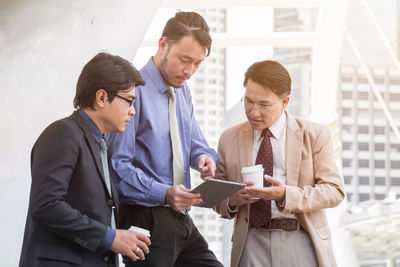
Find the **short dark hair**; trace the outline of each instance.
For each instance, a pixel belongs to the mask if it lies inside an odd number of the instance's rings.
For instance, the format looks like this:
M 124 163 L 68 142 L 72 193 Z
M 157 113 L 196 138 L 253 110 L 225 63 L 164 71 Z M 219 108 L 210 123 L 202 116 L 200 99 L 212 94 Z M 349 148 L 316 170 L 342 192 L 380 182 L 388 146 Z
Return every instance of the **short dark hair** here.
M 169 19 L 166 24 L 162 33 L 162 37 L 167 37 L 167 44 L 173 44 L 179 42 L 182 38 L 186 36 L 190 36 L 194 38 L 201 46 L 207 48 L 207 57 L 210 53 L 212 40 L 209 33 L 209 28 L 206 22 L 202 16 L 195 12 L 177 12 L 174 17 Z
M 109 54 L 102 52 L 93 57 L 83 68 L 78 80 L 76 88 L 76 93 L 73 104 L 75 108 L 84 108 L 89 107 L 93 109 L 93 105 L 96 93 L 100 89 L 104 89 L 107 93 L 111 93 L 108 96 L 109 101 L 112 102 L 115 94 L 119 91 L 124 91 L 133 87 L 144 85 L 146 85 L 137 69 L 128 61 L 119 56 Z
M 246 86 L 249 79 L 258 84 L 271 90 L 275 94 L 279 97 L 284 97 L 290 95 L 291 89 L 291 79 L 289 74 L 287 70 L 279 63 L 275 61 L 269 60 L 257 62 L 250 66 L 245 74 L 245 77 L 243 85 Z

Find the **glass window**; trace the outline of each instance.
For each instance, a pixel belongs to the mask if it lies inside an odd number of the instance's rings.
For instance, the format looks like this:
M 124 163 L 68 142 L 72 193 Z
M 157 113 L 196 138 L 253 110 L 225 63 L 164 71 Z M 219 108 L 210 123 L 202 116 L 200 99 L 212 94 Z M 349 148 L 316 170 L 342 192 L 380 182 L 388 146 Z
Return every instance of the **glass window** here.
M 368 168 L 369 166 L 369 160 L 359 160 L 359 167 L 362 168 Z
M 380 127 L 376 126 L 375 128 L 374 126 L 374 133 L 377 134 L 384 134 L 385 132 L 385 127 Z
M 344 150 L 351 150 L 352 146 L 352 143 L 350 142 L 344 142 L 342 143 L 343 149 Z
M 351 167 L 351 164 L 352 160 L 350 159 L 343 159 L 342 163 L 343 161 L 343 167 Z
M 376 199 L 381 200 L 385 198 L 385 194 L 376 194 L 375 197 Z
M 352 92 L 350 91 L 345 91 L 343 92 L 342 93 L 342 98 L 345 99 L 352 99 Z
M 360 176 L 359 179 L 359 184 L 364 185 L 369 185 L 369 177 L 364 176 Z
M 352 176 L 344 176 L 344 183 L 347 184 L 351 184 L 352 178 Z
M 395 177 L 397 178 L 392 177 L 391 180 L 391 185 L 394 186 L 400 186 L 400 177 Z
M 369 126 L 359 126 L 358 129 L 359 133 L 362 134 L 368 134 L 369 132 Z
M 358 99 L 363 100 L 368 100 L 368 92 L 358 92 Z
M 400 101 L 400 94 L 398 93 L 390 93 L 389 96 L 390 101 Z
M 361 193 L 363 194 L 359 194 L 359 200 L 360 202 L 369 200 L 370 196 L 369 198 L 369 194 Z
M 385 185 L 385 179 L 382 177 L 375 177 L 375 184 L 378 185 Z
M 369 143 L 359 143 L 359 150 L 364 151 L 369 151 Z
M 375 160 L 375 168 L 385 168 L 385 161 L 383 160 Z
M 391 168 L 400 169 L 400 161 L 396 160 L 394 160 L 390 162 L 391 166 Z
M 342 115 L 345 116 L 351 116 L 352 112 L 351 114 L 351 108 L 342 108 Z
M 374 144 L 375 148 L 375 151 L 384 151 L 385 149 L 385 145 L 381 143 L 376 143 Z

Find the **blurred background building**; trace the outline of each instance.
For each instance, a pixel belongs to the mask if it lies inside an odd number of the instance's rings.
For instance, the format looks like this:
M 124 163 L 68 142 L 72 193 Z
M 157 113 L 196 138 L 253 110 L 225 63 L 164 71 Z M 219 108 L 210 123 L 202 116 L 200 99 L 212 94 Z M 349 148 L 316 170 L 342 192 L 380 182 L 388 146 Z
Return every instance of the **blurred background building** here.
M 348 200 L 354 205 L 367 200 L 384 199 L 390 190 L 397 193 L 398 198 L 400 194 L 400 141 L 395 135 L 381 107 L 376 98 L 365 73 L 359 65 L 349 44 L 345 42 L 343 47 L 338 96 L 338 108 L 340 121 L 342 148 L 342 158 L 343 172 Z M 379 92 L 388 106 L 396 124 L 400 124 L 400 73 L 394 64 L 390 62 L 388 54 L 383 44 L 383 40 L 376 34 L 370 18 L 361 4 L 354 2 L 348 12 L 353 15 L 348 17 L 349 24 L 352 28 L 351 33 L 358 48 L 364 59 Z M 388 40 L 395 50 L 398 44 L 399 21 L 398 6 L 398 1 L 381 1 L 370 3 L 377 14 L 385 14 L 378 19 L 382 27 L 387 33 Z
M 358 252 L 360 266 L 396 266 L 396 258 L 400 255 L 400 245 L 397 234 L 399 230 L 398 211 L 400 188 L 400 138 L 389 122 L 391 118 L 396 126 L 400 124 L 400 71 L 398 67 L 399 21 L 399 1 L 350 1 L 350 5 L 347 22 L 349 32 L 352 40 L 344 42 L 340 67 L 340 77 L 338 95 L 338 111 L 340 120 L 340 139 L 342 143 L 342 167 L 347 197 L 349 202 L 350 212 L 344 217 L 347 227 L 353 234 L 353 240 Z M 384 102 L 387 106 L 390 116 L 386 115 L 375 94 L 381 95 Z M 356 45 L 358 52 L 353 51 Z M 364 62 L 364 68 L 360 66 Z
M 195 111 L 195 115 L 200 127 L 210 146 L 216 149 L 218 144 L 219 137 L 222 132 L 222 120 L 225 112 L 226 70 L 226 48 L 213 48 L 205 65 L 198 69 L 191 82 L 191 90 Z M 228 247 L 230 232 L 225 232 L 232 227 L 226 227 L 227 221 L 219 218 L 219 215 L 212 210 L 194 207 L 190 213 L 196 225 L 208 242 L 210 248 L 221 261 L 229 255 Z M 211 31 L 215 33 L 221 33 L 226 32 L 226 9 L 198 9 L 197 12 L 203 15 L 209 26 Z M 193 188 L 202 182 L 198 172 L 192 170 Z
M 400 65 L 398 60 L 400 48 L 400 0 L 342 0 L 338 1 L 316 0 L 261 1 L 257 0 L 157 0 L 142 2 L 125 0 L 107 1 L 64 2 L 51 0 L 37 0 L 34 4 L 27 0 L 0 0 L 0 73 L 3 80 L 3 111 L 0 121 L 1 148 L 0 153 L 0 194 L 1 212 L 7 216 L 0 216 L 0 253 L 6 261 L 3 266 L 17 266 L 20 250 L 29 194 L 29 152 L 37 136 L 50 122 L 71 113 L 75 82 L 83 63 L 103 49 L 133 60 L 134 65 L 139 68 L 155 53 L 158 38 L 167 19 L 178 10 L 195 10 L 204 16 L 212 31 L 213 45 L 211 53 L 189 82 L 197 119 L 209 145 L 216 149 L 219 137 L 223 130 L 246 119 L 240 101 L 244 91 L 242 84 L 246 68 L 257 60 L 274 59 L 282 63 L 292 76 L 292 93 L 288 111 L 295 115 L 329 125 L 332 130 L 336 156 L 345 181 L 346 199 L 338 208 L 327 210 L 336 257 L 340 267 L 369 266 L 400 266 L 400 223 L 400 135 L 397 128 L 400 123 Z M 192 218 L 212 249 L 225 266 L 229 266 L 232 226 L 232 221 L 221 219 L 212 210 L 194 207 L 191 211 Z M 202 182 L 197 172 L 192 172 L 193 187 Z

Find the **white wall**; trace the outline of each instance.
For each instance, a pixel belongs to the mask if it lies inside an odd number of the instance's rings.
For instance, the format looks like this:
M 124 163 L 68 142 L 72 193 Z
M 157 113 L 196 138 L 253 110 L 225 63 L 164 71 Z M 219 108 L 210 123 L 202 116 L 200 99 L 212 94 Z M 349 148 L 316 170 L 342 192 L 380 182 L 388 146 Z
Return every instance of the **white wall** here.
M 60 0 L 0 0 L 0 94 L 1 100 L 0 133 L 0 254 L 2 261 L 1 266 L 17 266 L 21 247 L 28 203 L 30 183 L 30 170 L 29 161 L 31 148 L 36 139 L 48 124 L 72 113 L 73 109 L 72 103 L 75 92 L 75 85 L 79 74 L 85 63 L 97 53 L 103 50 L 119 55 L 131 61 L 142 41 L 147 28 L 162 0 L 141 1 L 121 0 L 110 1 L 106 0 L 64 1 Z

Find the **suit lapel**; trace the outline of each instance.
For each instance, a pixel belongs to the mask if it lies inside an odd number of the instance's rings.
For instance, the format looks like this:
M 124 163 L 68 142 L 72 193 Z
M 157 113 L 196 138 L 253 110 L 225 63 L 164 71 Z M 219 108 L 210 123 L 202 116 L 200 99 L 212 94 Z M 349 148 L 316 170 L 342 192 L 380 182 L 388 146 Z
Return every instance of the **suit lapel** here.
M 241 167 L 248 167 L 253 165 L 252 162 L 252 156 L 254 136 L 253 130 L 249 123 L 247 121 L 240 130 L 239 133 L 239 155 L 240 163 Z
M 296 120 L 291 115 L 286 112 L 287 116 L 287 121 L 286 144 L 286 169 L 287 185 L 297 186 L 298 184 L 299 173 L 300 169 L 302 152 L 303 146 L 303 132 L 304 132 L 303 128 L 300 128 Z
M 245 122 L 239 131 L 239 156 L 240 166 L 241 168 L 246 167 L 252 166 L 253 164 L 252 153 L 253 149 L 254 135 L 254 131 L 249 122 Z M 248 205 L 243 206 L 242 212 L 244 212 L 245 213 L 247 217 L 249 217 L 250 211 L 250 204 L 246 204 Z
M 100 175 L 103 185 L 105 188 L 108 195 L 109 195 L 106 183 L 105 182 L 105 177 L 104 177 L 102 165 L 101 160 L 99 153 L 99 147 L 92 135 L 89 128 L 84 120 L 81 116 L 76 110 L 71 116 L 77 123 L 79 126 L 83 131 L 85 135 L 85 139 L 90 149 L 92 155 L 95 161 L 96 166 Z

